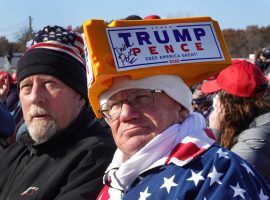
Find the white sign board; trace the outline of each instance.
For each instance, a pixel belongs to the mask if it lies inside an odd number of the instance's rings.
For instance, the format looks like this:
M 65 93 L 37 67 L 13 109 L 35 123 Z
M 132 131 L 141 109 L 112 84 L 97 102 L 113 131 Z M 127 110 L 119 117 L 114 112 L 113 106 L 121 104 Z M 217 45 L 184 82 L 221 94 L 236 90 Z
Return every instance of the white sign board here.
M 191 23 L 159 25 L 152 25 L 127 27 L 107 28 L 106 31 L 114 59 L 117 71 L 122 71 L 141 68 L 186 63 L 220 61 L 225 60 L 213 26 L 212 22 L 203 22 L 201 23 Z

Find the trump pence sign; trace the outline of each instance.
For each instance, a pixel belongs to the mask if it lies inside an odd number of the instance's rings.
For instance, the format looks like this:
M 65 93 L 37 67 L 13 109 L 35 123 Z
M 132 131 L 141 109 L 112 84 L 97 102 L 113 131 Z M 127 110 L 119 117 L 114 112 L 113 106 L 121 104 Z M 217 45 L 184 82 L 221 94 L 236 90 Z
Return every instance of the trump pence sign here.
M 106 31 L 109 42 L 116 67 L 119 71 L 157 66 L 168 65 L 183 63 L 218 61 L 225 60 L 216 35 L 212 22 L 201 22 L 203 23 L 174 24 L 142 26 L 107 28 Z

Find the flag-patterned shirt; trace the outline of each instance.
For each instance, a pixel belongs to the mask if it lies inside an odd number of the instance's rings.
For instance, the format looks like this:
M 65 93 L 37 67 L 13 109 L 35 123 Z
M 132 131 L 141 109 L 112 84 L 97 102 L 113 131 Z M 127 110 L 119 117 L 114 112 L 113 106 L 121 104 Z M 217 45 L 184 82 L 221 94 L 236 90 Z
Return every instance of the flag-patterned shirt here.
M 139 176 L 133 183 L 127 191 L 123 194 L 122 199 L 133 200 L 170 200 L 194 200 L 217 200 L 240 199 L 265 200 L 270 199 L 270 189 L 263 178 L 245 161 L 235 154 L 230 151 L 223 148 L 216 144 L 214 144 L 199 156 L 184 166 L 179 166 L 171 162 L 168 163 L 160 167 L 150 169 Z M 106 185 L 101 193 L 100 199 L 114 199 L 113 197 L 109 197 L 108 188 Z M 173 151 L 176 152 L 179 147 L 177 145 Z

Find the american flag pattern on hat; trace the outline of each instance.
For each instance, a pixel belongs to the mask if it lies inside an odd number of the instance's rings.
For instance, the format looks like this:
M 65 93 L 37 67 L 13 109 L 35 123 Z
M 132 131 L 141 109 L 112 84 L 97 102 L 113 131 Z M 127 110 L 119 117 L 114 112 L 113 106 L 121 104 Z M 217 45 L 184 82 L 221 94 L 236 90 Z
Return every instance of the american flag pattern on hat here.
M 52 49 L 50 50 L 60 51 L 68 54 L 79 61 L 80 62 L 85 66 L 85 62 L 83 58 L 84 56 L 83 54 L 84 44 L 82 36 L 78 33 L 71 30 L 68 30 L 56 25 L 54 26 L 47 26 L 45 27 L 36 34 L 33 38 L 33 40 L 31 46 L 28 51 L 32 49 L 41 48 Z

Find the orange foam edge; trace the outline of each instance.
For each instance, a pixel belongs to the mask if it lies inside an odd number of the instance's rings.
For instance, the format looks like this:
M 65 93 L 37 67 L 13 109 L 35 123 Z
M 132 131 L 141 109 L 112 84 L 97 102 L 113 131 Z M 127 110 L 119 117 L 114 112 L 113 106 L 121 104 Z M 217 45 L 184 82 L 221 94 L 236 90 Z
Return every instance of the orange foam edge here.
M 99 112 L 100 107 L 99 104 L 99 96 L 111 86 L 113 78 L 121 76 L 129 76 L 133 79 L 138 79 L 152 75 L 163 74 L 170 74 L 179 75 L 188 86 L 191 86 L 204 80 L 217 73 L 232 63 L 230 55 L 227 48 L 222 34 L 217 21 L 212 20 L 210 17 L 194 17 L 190 18 L 145 20 L 116 20 L 107 25 L 104 20 L 94 19 L 89 20 L 84 23 L 83 27 L 86 43 L 91 61 L 93 77 L 92 84 L 88 86 L 88 97 L 93 110 L 97 118 L 101 118 L 102 116 Z M 212 22 L 225 60 L 221 61 L 198 62 L 196 63 L 180 64 L 170 65 L 170 67 L 159 66 L 149 68 L 143 69 L 134 69 L 131 76 L 129 71 L 121 71 L 116 73 L 116 70 L 112 54 L 105 29 L 115 27 L 141 26 L 142 25 L 161 25 L 166 24 L 189 23 L 195 23 L 198 22 Z M 180 68 L 179 65 L 183 65 Z

